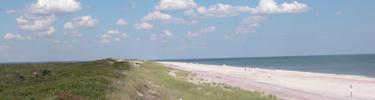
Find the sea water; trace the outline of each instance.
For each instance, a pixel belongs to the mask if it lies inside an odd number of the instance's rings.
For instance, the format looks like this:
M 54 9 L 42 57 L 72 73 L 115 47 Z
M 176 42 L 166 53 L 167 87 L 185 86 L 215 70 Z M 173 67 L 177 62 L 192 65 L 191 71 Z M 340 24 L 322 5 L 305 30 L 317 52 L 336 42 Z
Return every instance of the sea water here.
M 161 60 L 164 61 L 182 62 L 191 63 L 207 64 L 214 65 L 222 65 L 238 67 L 249 67 L 256 68 L 273 69 L 273 70 L 277 69 L 284 70 L 301 71 L 305 72 L 324 73 L 344 75 L 352 75 L 370 77 L 375 78 L 375 54 L 364 54 L 362 55 L 339 55 L 317 56 L 301 56 L 279 57 L 263 57 L 241 58 L 222 58 L 200 59 L 190 59 L 168 60 Z

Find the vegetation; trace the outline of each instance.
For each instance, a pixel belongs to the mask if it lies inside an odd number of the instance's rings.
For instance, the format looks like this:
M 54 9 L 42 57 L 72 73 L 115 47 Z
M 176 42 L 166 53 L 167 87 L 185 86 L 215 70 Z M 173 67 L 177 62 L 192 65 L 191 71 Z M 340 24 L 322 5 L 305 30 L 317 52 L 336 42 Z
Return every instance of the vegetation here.
M 198 83 L 194 83 L 190 80 L 203 80 L 196 77 L 197 75 L 190 72 L 175 69 L 168 67 L 166 67 L 161 64 L 149 61 L 145 61 L 140 67 L 132 68 L 131 71 L 126 71 L 122 73 L 127 77 L 120 78 L 113 83 L 117 87 L 114 93 L 108 95 L 109 99 L 127 99 L 125 100 L 134 99 L 148 99 L 179 100 L 180 98 L 184 100 L 230 100 L 234 99 L 239 100 L 278 100 L 277 96 L 270 95 L 266 95 L 260 92 L 256 91 L 247 91 L 237 87 L 232 87 L 223 83 L 218 84 L 214 83 L 216 86 L 211 85 L 211 83 L 204 83 L 206 82 Z M 172 71 L 174 74 L 170 75 Z
M 116 78 L 123 77 L 123 75 L 119 73 L 114 73 L 114 70 L 119 70 L 129 69 L 130 65 L 126 62 L 117 62 L 112 59 L 106 59 L 85 63 L 56 63 L 34 64 L 22 64 L 4 65 L 0 65 L 0 99 L 4 100 L 11 99 L 18 99 L 16 100 L 24 99 L 65 99 L 106 99 L 105 95 L 115 88 L 112 84 L 111 80 Z M 116 67 L 112 66 L 110 62 L 113 62 Z M 37 72 L 36 76 L 33 72 Z
M 0 100 L 30 99 L 72 99 L 76 100 L 95 99 L 108 99 L 139 100 L 147 99 L 162 100 L 177 100 L 181 98 L 184 100 L 207 99 L 225 99 L 245 99 L 268 100 L 276 100 L 277 98 L 272 95 L 264 95 L 263 93 L 255 91 L 247 91 L 221 83 L 211 83 L 205 82 L 193 83 L 192 80 L 201 81 L 205 81 L 204 79 L 198 78 L 198 75 L 185 71 L 170 68 L 154 62 L 146 61 L 139 61 L 131 60 L 118 62 L 113 59 L 105 59 L 84 63 L 56 63 L 34 64 L 24 64 L 0 65 Z M 38 74 L 33 74 L 34 71 Z

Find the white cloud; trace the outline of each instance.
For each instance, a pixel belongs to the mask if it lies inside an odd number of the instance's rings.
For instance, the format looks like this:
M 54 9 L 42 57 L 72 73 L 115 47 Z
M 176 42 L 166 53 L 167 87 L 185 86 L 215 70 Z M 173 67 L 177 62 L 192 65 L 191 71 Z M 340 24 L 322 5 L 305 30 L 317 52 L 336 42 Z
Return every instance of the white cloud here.
M 77 42 L 77 40 L 72 40 L 72 44 L 73 43 Z
M 142 21 L 151 21 L 160 23 L 165 24 L 174 24 L 183 23 L 187 23 L 184 19 L 180 18 L 172 17 L 172 16 L 168 14 L 162 13 L 159 11 L 155 11 L 150 13 L 149 13 L 145 16 L 144 16 L 139 20 Z
M 77 1 L 73 0 L 38 0 L 38 2 L 36 4 L 32 3 L 24 7 L 25 9 L 20 12 L 24 12 L 36 14 L 48 14 L 65 13 L 69 13 L 76 12 L 82 9 L 81 3 Z
M 135 39 L 138 41 L 142 40 L 138 37 L 138 38 Z
M 229 39 L 230 37 L 229 36 L 225 34 L 225 35 L 222 36 L 226 39 Z
M 4 11 L 7 13 L 5 14 L 11 14 L 17 12 L 15 10 L 11 9 L 9 10 Z
M 101 34 L 101 38 L 111 38 L 111 36 L 106 34 L 102 35 Z
M 186 37 L 199 37 L 201 35 L 197 32 L 193 33 L 189 31 L 185 36 Z
M 173 33 L 168 30 L 163 30 L 163 33 L 165 34 L 161 34 L 160 33 L 161 37 L 166 37 L 171 38 L 173 35 Z
M 186 24 L 189 25 L 194 25 L 199 23 L 195 20 L 193 20 L 188 23 Z
M 196 11 L 192 10 L 194 9 L 190 9 L 186 11 L 185 11 L 184 15 L 193 18 L 218 18 L 223 17 L 236 16 L 240 14 L 241 13 L 247 12 L 251 10 L 251 8 L 247 6 L 232 6 L 228 4 L 217 3 L 216 5 L 209 6 L 208 8 L 204 7 L 198 7 Z
M 18 40 L 31 40 L 32 38 L 28 36 L 25 37 L 21 36 L 18 34 L 7 33 L 4 37 L 4 40 L 9 40 L 13 39 Z
M 53 15 L 49 16 L 44 18 L 44 17 L 35 18 L 31 19 L 24 16 L 21 16 L 16 19 L 16 20 L 18 24 L 18 26 L 21 30 L 34 31 L 36 32 L 45 31 L 51 28 L 54 21 L 58 19 L 54 16 L 56 15 Z
M 109 34 L 121 34 L 121 32 L 117 31 L 110 30 L 106 33 Z
M 295 1 L 291 3 L 283 3 L 278 5 L 274 0 L 260 0 L 259 5 L 258 7 L 252 8 L 248 6 L 232 6 L 228 4 L 216 3 L 218 4 L 210 6 L 207 8 L 202 6 L 197 8 L 196 10 L 190 9 L 184 12 L 184 15 L 189 17 L 192 18 L 217 18 L 224 17 L 237 16 L 241 14 L 242 13 L 261 14 L 271 14 L 290 13 L 298 13 L 305 12 L 309 10 L 309 8 L 306 4 Z
M 132 2 L 132 8 L 135 8 L 136 7 L 136 3 L 134 2 Z
M 308 10 L 309 10 L 309 8 L 306 4 L 302 3 L 297 3 L 299 2 L 295 1 L 291 3 L 283 3 L 278 5 L 274 0 L 262 0 L 259 2 L 259 6 L 255 8 L 252 8 L 250 12 L 253 14 L 271 14 L 288 13 L 299 13 L 304 12 Z
M 115 41 L 121 41 L 121 38 L 114 38 Z
M 256 33 L 256 29 L 259 28 L 259 24 L 257 23 L 252 23 L 254 24 L 245 25 L 241 25 L 237 27 L 236 33 Z
M 107 39 L 103 39 L 99 42 L 102 43 L 111 43 L 111 41 Z
M 24 9 L 15 11 L 16 10 L 7 10 L 6 13 L 9 14 L 15 13 L 17 17 L 16 21 L 17 21 L 18 26 L 21 30 L 25 30 L 42 37 L 52 35 L 55 31 L 53 24 L 53 22 L 58 18 L 54 15 L 63 15 L 67 13 L 71 13 L 76 12 L 82 9 L 81 3 L 74 0 L 38 0 L 37 3 L 33 3 L 25 5 Z
M 199 5 L 192 0 L 162 0 L 160 1 L 158 6 L 155 6 L 155 8 L 156 10 L 167 11 L 185 10 L 187 9 L 199 7 L 197 6 Z
M 246 25 L 239 25 L 236 30 L 236 33 L 256 33 L 256 29 L 259 28 L 260 24 L 259 26 L 259 22 L 265 21 L 268 18 L 265 16 L 250 16 L 250 17 L 242 19 L 239 23 L 242 24 L 248 24 Z
M 250 16 L 250 17 L 242 19 L 240 22 L 240 24 L 249 24 L 261 22 L 266 20 L 268 18 L 265 16 Z
M 99 20 L 97 19 L 92 19 L 92 16 L 90 15 L 86 15 L 88 16 L 79 16 L 71 19 L 71 22 L 68 22 L 64 24 L 64 29 L 68 29 L 83 28 L 90 28 L 95 27 L 98 22 L 99 24 Z
M 123 38 L 126 38 L 130 37 L 128 34 L 125 33 L 121 34 L 122 39 Z
M 216 27 L 213 26 L 203 29 L 200 30 L 201 33 L 206 33 L 211 32 L 216 30 Z
M 138 30 L 151 29 L 155 28 L 154 27 L 153 25 L 145 22 L 141 22 L 143 23 L 138 23 L 134 25 L 135 29 Z
M 119 19 L 116 23 L 116 25 L 121 25 L 121 26 L 125 25 L 129 25 L 129 23 L 125 22 L 124 19 Z
M 53 26 L 52 25 L 49 29 L 49 30 L 37 32 L 36 33 L 37 36 L 45 37 L 46 36 L 50 36 L 54 33 L 56 32 Z
M 152 34 L 150 37 L 150 40 L 156 40 L 157 39 L 156 34 Z
M 341 12 L 336 12 L 332 14 L 336 15 L 341 15 L 343 13 Z
M 185 33 L 185 37 L 200 37 L 201 35 L 201 34 L 215 31 L 216 29 L 216 27 L 212 26 L 210 26 L 210 27 L 199 30 L 201 31 L 199 32 L 191 33 L 193 32 L 189 31 L 188 32 L 186 35 Z
M 64 35 L 68 35 L 72 37 L 82 37 L 82 32 L 81 34 L 78 30 L 74 30 L 70 33 L 65 32 Z
M 10 49 L 12 49 L 12 47 L 5 45 L 0 45 L 0 51 L 4 51 Z

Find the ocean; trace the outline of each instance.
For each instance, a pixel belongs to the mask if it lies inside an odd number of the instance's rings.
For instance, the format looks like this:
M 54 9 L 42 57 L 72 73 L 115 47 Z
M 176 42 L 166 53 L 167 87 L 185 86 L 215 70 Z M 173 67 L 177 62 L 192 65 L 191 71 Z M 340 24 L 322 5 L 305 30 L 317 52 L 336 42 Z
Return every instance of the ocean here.
M 337 55 L 315 56 L 301 56 L 279 57 L 261 57 L 239 58 L 221 58 L 199 59 L 189 59 L 167 60 L 157 60 L 161 61 L 184 62 L 189 63 L 207 64 L 214 65 L 222 65 L 224 64 L 228 66 L 241 67 L 261 68 L 266 69 L 278 69 L 283 70 L 300 71 L 304 72 L 323 73 L 333 74 L 346 75 L 352 75 L 370 77 L 375 78 L 375 54 L 363 54 L 359 55 Z

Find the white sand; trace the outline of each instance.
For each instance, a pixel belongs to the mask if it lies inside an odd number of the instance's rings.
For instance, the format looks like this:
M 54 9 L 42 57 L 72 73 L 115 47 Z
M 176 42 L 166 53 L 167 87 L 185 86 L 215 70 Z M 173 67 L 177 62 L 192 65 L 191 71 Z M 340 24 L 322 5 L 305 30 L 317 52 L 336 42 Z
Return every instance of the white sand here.
M 247 69 L 246 73 L 244 68 L 239 67 L 221 66 L 214 65 L 194 64 L 187 63 L 169 62 L 159 62 L 166 66 L 183 70 L 187 71 L 191 71 L 209 80 L 210 81 L 224 83 L 237 87 L 240 87 L 247 90 L 255 90 L 275 95 L 280 98 L 295 100 L 375 100 L 375 78 L 370 78 L 358 76 L 328 74 L 314 73 L 292 71 L 278 70 L 272 70 L 253 68 Z M 350 97 L 350 85 L 354 86 L 353 87 L 353 97 Z

